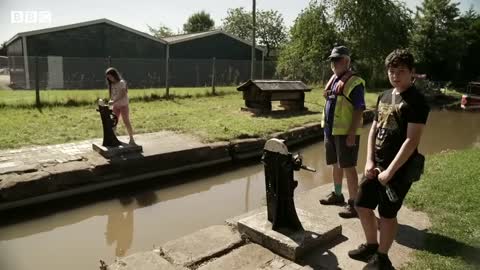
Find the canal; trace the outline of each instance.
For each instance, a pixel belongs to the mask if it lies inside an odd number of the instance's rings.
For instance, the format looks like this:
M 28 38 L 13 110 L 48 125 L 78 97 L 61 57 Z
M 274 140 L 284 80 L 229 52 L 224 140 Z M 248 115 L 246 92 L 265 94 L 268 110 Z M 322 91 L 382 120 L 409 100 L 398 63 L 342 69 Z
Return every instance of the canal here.
M 33 269 L 72 270 L 98 269 L 100 259 L 111 263 L 115 258 L 150 249 L 163 243 L 212 225 L 223 223 L 225 219 L 247 212 L 265 204 L 263 166 L 258 162 L 251 162 L 240 166 L 229 166 L 213 173 L 212 169 L 175 177 L 175 185 L 143 184 L 130 188 L 119 188 L 88 196 L 78 197 L 21 210 L 13 215 L 1 217 L 0 226 L 0 270 L 29 270 Z M 434 111 L 430 115 L 427 127 L 421 142 L 420 151 L 426 154 L 433 154 L 449 149 L 462 149 L 480 145 L 480 114 L 459 112 Z M 325 166 L 323 142 L 318 142 L 296 150 L 301 152 L 304 157 L 304 163 L 317 169 L 316 173 L 301 171 L 295 174 L 299 183 L 297 193 L 331 182 L 330 170 Z M 359 174 L 365 162 L 368 126 L 363 129 L 359 159 Z M 161 183 L 163 179 L 156 179 L 155 183 Z

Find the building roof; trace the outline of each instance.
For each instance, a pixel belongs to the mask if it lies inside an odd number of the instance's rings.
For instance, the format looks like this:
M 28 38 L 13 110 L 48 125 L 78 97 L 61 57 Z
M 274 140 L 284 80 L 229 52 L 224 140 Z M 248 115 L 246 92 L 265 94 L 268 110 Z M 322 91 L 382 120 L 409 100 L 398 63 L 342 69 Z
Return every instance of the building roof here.
M 23 37 L 41 34 L 59 31 L 81 27 L 104 23 L 117 27 L 136 34 L 157 42 L 161 43 L 166 44 L 166 41 L 157 38 L 144 32 L 142 32 L 126 26 L 104 18 L 100 19 L 94 20 L 78 23 L 65 25 L 57 27 L 54 27 L 36 30 L 18 33 L 7 42 L 7 46 L 12 42 L 18 38 Z
M 226 32 L 220 29 L 216 29 L 218 30 L 214 30 L 189 34 L 184 34 L 171 36 L 162 38 L 164 40 L 168 43 L 171 44 L 175 44 L 192 40 L 210 36 L 218 34 L 223 34 L 239 41 L 245 44 L 249 46 L 253 45 L 251 43 L 236 36 Z M 264 49 L 256 45 L 256 49 L 261 50 L 259 51 L 264 51 Z
M 300 90 L 306 92 L 313 90 L 301 81 L 294 81 L 272 80 L 249 80 L 243 84 L 236 88 L 239 91 L 244 91 L 249 89 L 253 85 L 257 86 L 261 91 L 283 91 Z

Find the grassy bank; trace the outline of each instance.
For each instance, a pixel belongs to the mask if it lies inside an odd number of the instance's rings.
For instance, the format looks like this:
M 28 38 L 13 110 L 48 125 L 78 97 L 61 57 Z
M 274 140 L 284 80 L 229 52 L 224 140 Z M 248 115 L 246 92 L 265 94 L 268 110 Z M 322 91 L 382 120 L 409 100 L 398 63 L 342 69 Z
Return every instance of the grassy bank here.
M 144 133 L 165 130 L 171 130 L 195 135 L 208 142 L 213 141 L 262 136 L 275 132 L 282 131 L 311 122 L 320 121 L 320 116 L 323 106 L 323 98 L 319 89 L 307 93 L 305 106 L 309 108 L 309 112 L 298 114 L 291 114 L 277 113 L 260 117 L 256 117 L 247 112 L 243 112 L 239 109 L 245 105 L 240 93 L 233 88 L 220 88 L 221 95 L 213 96 L 208 94 L 208 87 L 195 93 L 196 89 L 185 89 L 176 93 L 178 97 L 173 99 L 153 98 L 143 98 L 141 92 L 146 90 L 128 90 L 132 100 L 130 109 L 132 122 L 136 133 Z M 81 90 L 86 96 L 75 96 L 77 103 L 68 106 L 51 104 L 38 109 L 32 106 L 18 105 L 4 106 L 1 110 L 0 124 L 2 131 L 0 138 L 0 149 L 15 148 L 30 145 L 39 145 L 63 143 L 92 138 L 102 137 L 101 123 L 94 103 L 97 97 L 95 91 L 85 92 Z M 366 99 L 370 107 L 376 103 L 376 94 L 368 93 Z M 59 98 L 73 96 L 74 92 L 61 91 L 53 93 Z M 117 130 L 122 134 L 126 134 L 122 122 Z M 89 105 L 82 105 L 81 100 L 88 101 Z M 177 98 L 182 96 L 190 98 Z
M 80 90 L 70 90 L 40 90 L 40 99 L 43 106 L 73 106 L 90 105 L 95 104 L 99 98 L 108 99 L 108 90 L 104 89 Z M 0 93 L 0 107 L 32 107 L 35 103 L 35 91 L 31 90 L 2 90 Z M 129 89 L 129 97 L 132 102 L 138 102 L 165 99 L 166 90 L 163 88 L 152 88 L 148 89 Z M 198 97 L 207 96 L 211 95 L 212 91 L 211 87 L 192 87 L 190 88 L 170 88 L 170 95 L 177 98 Z M 236 87 L 218 87 L 216 90 L 217 93 L 223 94 L 236 92 Z
M 428 158 L 425 175 L 421 181 L 413 185 L 406 201 L 407 205 L 427 213 L 431 219 L 432 227 L 428 232 L 419 232 L 425 235 L 425 249 L 417 251 L 413 263 L 404 268 L 407 269 L 480 269 L 480 195 L 480 149 L 476 148 L 463 151 L 455 151 L 438 154 Z

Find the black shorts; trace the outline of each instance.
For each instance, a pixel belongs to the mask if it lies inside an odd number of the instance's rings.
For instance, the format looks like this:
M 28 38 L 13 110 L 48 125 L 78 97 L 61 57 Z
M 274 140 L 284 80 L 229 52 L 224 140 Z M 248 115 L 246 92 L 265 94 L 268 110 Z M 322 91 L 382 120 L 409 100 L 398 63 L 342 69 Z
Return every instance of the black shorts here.
M 386 218 L 395 218 L 402 205 L 404 199 L 409 190 L 412 183 L 403 177 L 401 172 L 397 172 L 389 182 L 390 188 L 394 190 L 397 195 L 398 199 L 396 202 L 391 202 L 386 193 L 386 187 L 379 182 L 377 178 L 367 179 L 364 175 L 359 185 L 359 189 L 355 203 L 356 206 L 374 210 L 378 205 L 378 210 L 381 217 Z
M 337 135 L 333 136 L 325 135 L 325 143 L 326 161 L 327 165 L 332 165 L 338 162 L 341 168 L 346 168 L 355 167 L 357 164 L 358 155 L 360 139 L 360 137 L 358 134 L 356 137 L 354 146 L 350 147 L 346 145 L 346 135 Z

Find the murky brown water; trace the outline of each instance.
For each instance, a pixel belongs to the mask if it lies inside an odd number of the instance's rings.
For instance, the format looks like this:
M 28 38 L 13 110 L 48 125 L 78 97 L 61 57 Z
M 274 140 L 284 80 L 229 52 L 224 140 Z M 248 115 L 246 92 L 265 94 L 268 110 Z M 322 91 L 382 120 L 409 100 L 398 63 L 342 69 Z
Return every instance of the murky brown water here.
M 18 222 L 0 227 L 0 270 L 23 270 L 38 269 L 61 270 L 65 269 L 74 270 L 97 269 L 99 258 L 111 263 L 116 256 L 122 256 L 149 249 L 170 240 L 214 224 L 222 224 L 225 219 L 256 208 L 264 204 L 264 186 L 263 167 L 259 165 L 253 165 L 219 173 L 215 176 L 197 177 L 195 181 L 145 192 L 141 191 L 128 195 L 102 201 L 97 199 L 82 206 L 75 206 L 71 209 L 44 214 L 27 221 Z M 480 143 L 480 114 L 460 112 L 432 112 L 420 148 L 423 153 L 431 154 L 447 149 L 456 149 L 469 148 Z M 325 167 L 323 143 L 320 142 L 301 149 L 306 164 L 317 168 L 317 173 L 302 171 L 296 174 L 296 179 L 300 180 L 298 191 L 307 190 L 330 181 L 330 171 Z M 361 143 L 359 167 L 363 167 L 365 159 L 367 128 L 365 128 Z M 65 201 L 57 204 L 68 204 L 73 202 Z

